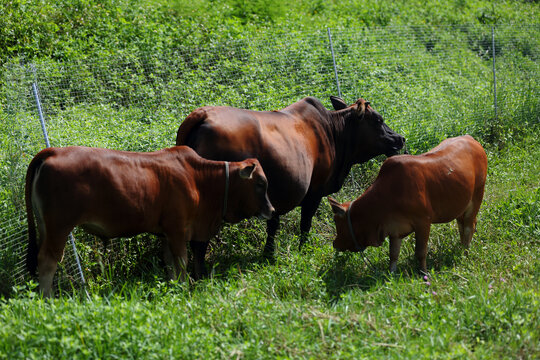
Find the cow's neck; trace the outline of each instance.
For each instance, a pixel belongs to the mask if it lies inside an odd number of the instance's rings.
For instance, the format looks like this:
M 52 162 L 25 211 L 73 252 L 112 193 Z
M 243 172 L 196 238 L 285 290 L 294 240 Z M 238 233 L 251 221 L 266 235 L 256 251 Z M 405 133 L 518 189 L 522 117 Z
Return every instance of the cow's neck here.
M 332 134 L 335 152 L 334 165 L 330 179 L 329 188 L 330 193 L 337 192 L 342 186 L 353 165 L 357 163 L 356 154 L 349 150 L 355 148 L 354 143 L 355 139 L 350 135 L 356 133 L 356 129 L 353 127 L 357 124 L 353 121 L 347 121 L 354 110 L 348 109 L 338 111 L 329 111 L 329 116 L 332 129 Z
M 381 193 L 377 188 L 372 185 L 366 189 L 366 191 L 358 198 L 351 203 L 351 208 L 353 204 L 358 209 L 364 209 L 360 211 L 364 223 L 368 223 L 374 227 L 379 228 L 385 223 L 385 214 L 388 210 L 389 206 L 389 202 L 385 193 Z
M 197 181 L 199 192 L 199 208 L 202 216 L 215 222 L 219 225 L 223 219 L 226 208 L 229 201 L 228 197 L 230 178 L 226 175 L 230 174 L 229 163 L 214 161 L 205 161 L 198 170 L 199 175 Z

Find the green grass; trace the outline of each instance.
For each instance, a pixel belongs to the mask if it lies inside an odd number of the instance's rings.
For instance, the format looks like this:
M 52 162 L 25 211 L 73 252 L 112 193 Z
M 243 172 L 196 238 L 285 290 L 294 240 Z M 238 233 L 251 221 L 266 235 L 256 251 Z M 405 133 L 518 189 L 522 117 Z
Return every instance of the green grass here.
M 501 150 L 488 148 L 489 172 L 485 200 L 479 216 L 478 232 L 474 237 L 469 255 L 465 257 L 459 244 L 455 223 L 433 226 L 427 264 L 431 271 L 428 283 L 416 274 L 413 256 L 413 240 L 404 241 L 397 275 L 387 275 L 388 246 L 366 250 L 373 267 L 366 266 L 359 254 L 338 254 L 330 247 L 334 234 L 328 203 L 322 204 L 315 222 L 310 246 L 300 254 L 297 250 L 298 211 L 290 213 L 278 237 L 278 250 L 275 263 L 267 263 L 258 256 L 264 239 L 263 225 L 256 221 L 225 227 L 219 243 L 214 242 L 208 258 L 213 267 L 213 277 L 190 285 L 166 283 L 158 261 L 148 260 L 152 252 L 141 255 L 137 266 L 111 267 L 105 255 L 101 275 L 90 279 L 88 300 L 81 292 L 67 289 L 55 300 L 43 300 L 27 287 L 19 287 L 12 298 L 0 300 L 0 358 L 245 358 L 249 359 L 280 358 L 330 359 L 387 358 L 524 358 L 536 358 L 540 352 L 540 303 L 539 284 L 540 193 L 537 180 L 540 176 L 538 138 L 528 137 Z M 339 196 L 350 197 L 349 183 Z
M 51 141 L 56 147 L 77 144 L 145 152 L 172 145 L 179 122 L 196 106 L 220 104 L 264 110 L 278 109 L 307 95 L 317 96 L 329 107 L 328 95 L 336 94 L 325 29 L 331 27 L 344 98 L 350 103 L 360 96 L 370 100 L 394 129 L 407 137 L 411 153 L 425 152 L 444 138 L 470 132 L 485 146 L 490 161 L 486 192 L 469 255 L 462 253 L 456 223 L 433 225 L 428 256 L 429 283 L 417 275 L 412 236 L 403 242 L 397 274 L 388 276 L 388 245 L 365 250 L 370 266 L 357 254 L 335 253 L 331 246 L 335 231 L 330 207 L 324 199 L 315 217 L 309 244 L 303 252 L 298 252 L 300 209 L 283 216 L 274 263 L 261 258 L 266 225 L 257 219 L 225 226 L 210 246 L 207 259 L 213 277 L 190 284 L 166 283 L 157 239 L 150 235 L 112 241 L 108 246 L 81 231 L 75 231 L 88 285 L 89 298 L 74 282 L 73 260 L 61 264 L 59 294 L 52 300 L 40 299 L 34 282 L 13 277 L 22 256 L 13 251 L 25 235 L 20 222 L 26 164 L 44 146 L 28 85 L 33 76 L 27 67 L 1 67 L 0 72 L 0 219 L 9 219 L 10 228 L 0 228 L 0 235 L 12 242 L 0 249 L 0 359 L 118 358 L 195 359 L 203 358 L 248 359 L 408 359 L 531 359 L 540 357 L 539 251 L 540 227 L 540 167 L 538 59 L 539 39 L 537 21 L 540 8 L 535 2 L 470 0 L 443 3 L 439 1 L 299 1 L 292 5 L 283 1 L 165 1 L 23 0 L 10 2 L 0 13 L 0 63 L 35 62 Z M 343 202 L 359 196 L 375 177 L 382 162 L 378 158 L 355 168 L 336 197 Z M 492 112 L 491 24 L 495 24 L 497 42 L 498 116 Z
M 300 298 L 302 292 L 285 294 L 264 281 L 266 270 L 231 273 L 229 281 L 211 280 L 199 284 L 190 291 L 180 286 L 168 287 L 157 282 L 150 290 L 132 289 L 106 297 L 93 296 L 89 301 L 66 297 L 51 302 L 35 299 L 11 299 L 0 313 L 7 318 L 0 333 L 4 339 L 2 350 L 12 358 L 215 358 L 384 358 L 389 357 L 412 358 L 484 358 L 490 356 L 500 358 L 533 357 L 537 349 L 538 331 L 534 325 L 538 320 L 538 297 L 532 290 L 526 290 L 512 277 L 505 278 L 473 277 L 450 271 L 433 276 L 429 285 L 418 279 L 402 278 L 378 278 L 367 290 L 351 285 L 336 301 L 328 302 L 313 292 L 324 293 L 326 284 L 322 281 L 312 281 L 310 287 L 292 285 L 311 294 Z M 280 271 L 281 275 L 287 275 L 287 271 Z

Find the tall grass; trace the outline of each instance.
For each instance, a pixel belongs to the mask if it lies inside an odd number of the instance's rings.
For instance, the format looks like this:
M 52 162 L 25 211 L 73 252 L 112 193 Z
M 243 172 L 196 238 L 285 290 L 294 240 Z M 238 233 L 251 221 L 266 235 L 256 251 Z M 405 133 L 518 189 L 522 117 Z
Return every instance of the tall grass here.
M 266 225 L 257 219 L 226 226 L 211 244 L 207 257 L 212 277 L 191 284 L 166 283 L 158 240 L 150 235 L 112 241 L 107 245 L 77 229 L 75 233 L 88 282 L 86 292 L 78 288 L 66 263 L 60 270 L 59 292 L 53 300 L 40 299 L 34 281 L 13 272 L 23 255 L 8 247 L 0 248 L 0 359 L 56 358 L 296 358 L 306 359 L 451 358 L 536 358 L 540 352 L 539 307 L 540 169 L 538 55 L 538 26 L 499 26 L 496 63 L 499 91 L 498 114 L 492 109 L 491 34 L 482 24 L 512 23 L 537 18 L 538 6 L 530 2 L 461 1 L 441 5 L 439 1 L 387 2 L 346 1 L 337 3 L 302 1 L 290 6 L 280 1 L 270 10 L 265 0 L 248 3 L 234 0 L 220 3 L 151 0 L 138 2 L 77 2 L 22 1 L 9 3 L 13 16 L 0 12 L 7 25 L 0 30 L 1 63 L 14 54 L 36 63 L 52 142 L 56 147 L 76 144 L 145 152 L 172 145 L 178 124 L 195 106 L 221 104 L 264 110 L 279 109 L 307 95 L 316 95 L 329 107 L 328 96 L 336 93 L 324 28 L 332 26 L 344 98 L 350 103 L 360 96 L 368 98 L 395 130 L 407 136 L 411 153 L 424 152 L 448 136 L 471 133 L 485 146 L 490 163 L 486 191 L 470 253 L 464 255 L 455 223 L 434 225 L 430 237 L 427 281 L 417 274 L 412 236 L 404 241 L 396 275 L 388 275 L 388 244 L 366 250 L 367 264 L 359 254 L 335 253 L 332 247 L 335 230 L 329 205 L 324 200 L 317 212 L 306 250 L 298 252 L 300 210 L 285 215 L 277 237 L 276 260 L 269 262 L 261 257 Z M 30 95 L 13 78 L 28 80 L 34 75 L 23 68 L 4 67 L 0 95 L 0 217 L 13 220 L 19 226 L 0 228 L 1 235 L 24 240 L 24 231 L 6 234 L 24 223 L 22 183 L 26 166 L 43 142 Z M 336 197 L 343 202 L 358 197 L 376 176 L 382 159 L 376 159 L 355 168 Z M 433 24 L 474 23 L 468 26 L 433 28 Z M 5 28 L 19 35 L 6 44 Z M 425 23 L 429 26 L 390 26 L 402 23 Z M 285 44 L 276 44 L 281 35 L 289 38 Z
M 479 215 L 478 229 L 468 255 L 463 255 L 455 223 L 435 225 L 431 233 L 428 263 L 431 272 L 427 281 L 417 275 L 412 238 L 404 241 L 396 276 L 387 274 L 388 246 L 367 249 L 367 256 L 373 265 L 366 265 L 359 254 L 335 253 L 330 244 L 334 235 L 329 205 L 323 202 L 316 218 L 310 244 L 301 254 L 297 250 L 298 212 L 291 212 L 278 236 L 276 262 L 268 263 L 259 256 L 264 235 L 263 224 L 252 221 L 223 229 L 220 242 L 214 242 L 208 257 L 214 276 L 191 284 L 163 283 L 161 264 L 152 258 L 147 242 L 114 243 L 134 257 L 118 265 L 116 250 L 88 265 L 97 275 L 89 279 L 89 299 L 81 292 L 67 288 L 56 299 L 42 300 L 33 290 L 34 284 L 16 288 L 14 296 L 0 301 L 0 358 L 202 358 L 355 358 L 533 358 L 540 352 L 538 323 L 540 319 L 538 284 L 539 278 L 540 191 L 537 180 L 540 175 L 538 138 L 529 136 L 502 149 L 488 145 L 489 171 L 485 199 Z M 349 199 L 357 194 L 351 181 L 338 196 Z

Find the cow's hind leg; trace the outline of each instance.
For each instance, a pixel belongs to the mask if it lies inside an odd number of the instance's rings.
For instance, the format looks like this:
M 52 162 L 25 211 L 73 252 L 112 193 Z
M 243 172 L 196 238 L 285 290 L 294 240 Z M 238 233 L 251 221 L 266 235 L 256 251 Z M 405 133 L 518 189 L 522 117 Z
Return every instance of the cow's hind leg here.
M 263 256 L 268 259 L 272 259 L 274 257 L 275 247 L 275 235 L 279 227 L 279 215 L 275 215 L 267 221 L 267 238 L 263 253 Z
M 48 231 L 44 236 L 38 254 L 38 274 L 40 290 L 44 297 L 51 297 L 52 293 L 52 288 L 54 276 L 59 262 L 62 261 L 65 246 L 69 232 L 69 231 Z
M 458 225 L 460 237 L 461 244 L 467 249 L 468 249 L 472 240 L 473 235 L 476 230 L 476 226 L 477 220 L 476 216 L 480 206 L 476 206 L 472 203 L 461 216 L 456 219 Z
M 209 242 L 207 241 L 197 241 L 191 240 L 190 244 L 193 254 L 194 262 L 195 280 L 198 280 L 204 277 L 207 277 L 207 271 L 205 263 L 205 256 Z
M 168 246 L 164 246 L 163 253 L 165 262 L 167 267 L 167 271 L 170 279 L 176 281 L 176 280 L 185 281 L 187 278 L 187 245 L 183 236 L 176 236 L 166 235 L 166 239 Z
M 427 273 L 427 269 L 426 260 L 428 248 L 428 243 L 431 223 L 426 224 L 422 224 L 415 226 L 415 236 L 416 240 L 415 249 L 415 255 L 419 263 L 420 272 Z
M 393 273 L 394 272 L 396 271 L 397 267 L 397 263 L 400 251 L 401 243 L 402 243 L 402 239 L 397 237 L 390 237 L 390 262 L 389 271 Z
M 163 260 L 165 264 L 165 269 L 167 276 L 169 280 L 174 280 L 178 279 L 178 275 L 176 271 L 176 268 L 173 254 L 172 253 L 169 243 L 165 237 L 162 237 L 162 248 Z
M 301 219 L 300 228 L 301 232 L 299 248 L 300 250 L 307 239 L 312 225 L 312 220 L 321 201 L 321 197 L 312 197 L 302 203 L 301 212 Z

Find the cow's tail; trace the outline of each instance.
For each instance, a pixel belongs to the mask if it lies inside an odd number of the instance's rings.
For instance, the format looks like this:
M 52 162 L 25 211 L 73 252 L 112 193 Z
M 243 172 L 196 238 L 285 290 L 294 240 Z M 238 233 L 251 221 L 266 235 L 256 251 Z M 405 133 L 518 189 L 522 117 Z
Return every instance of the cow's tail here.
M 207 116 L 206 111 L 202 108 L 198 108 L 188 115 L 184 121 L 183 121 L 178 130 L 176 140 L 176 146 L 185 145 L 189 146 L 189 139 L 191 134 L 206 120 Z
M 31 275 L 36 276 L 37 260 L 39 248 L 37 242 L 37 237 L 32 201 L 32 191 L 34 179 L 37 172 L 45 160 L 47 158 L 53 154 L 48 149 L 41 152 L 33 158 L 27 170 L 25 186 L 25 201 L 27 214 L 28 232 L 28 243 L 26 264 L 27 268 Z

